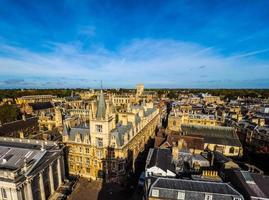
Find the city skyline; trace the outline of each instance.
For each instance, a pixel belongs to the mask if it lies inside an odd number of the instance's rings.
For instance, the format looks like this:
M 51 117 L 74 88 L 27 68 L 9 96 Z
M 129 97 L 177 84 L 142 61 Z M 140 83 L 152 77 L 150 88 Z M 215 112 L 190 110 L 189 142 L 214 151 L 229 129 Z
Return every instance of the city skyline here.
M 0 88 L 78 88 L 99 87 L 99 80 L 103 80 L 104 88 L 132 88 L 137 82 L 143 82 L 149 88 L 269 88 L 269 49 L 267 45 L 269 41 L 269 20 L 268 1 L 255 2 L 251 1 L 211 1 L 168 1 L 82 1 L 78 4 L 74 1 L 46 1 L 42 2 L 28 1 L 3 1 L 0 10 Z

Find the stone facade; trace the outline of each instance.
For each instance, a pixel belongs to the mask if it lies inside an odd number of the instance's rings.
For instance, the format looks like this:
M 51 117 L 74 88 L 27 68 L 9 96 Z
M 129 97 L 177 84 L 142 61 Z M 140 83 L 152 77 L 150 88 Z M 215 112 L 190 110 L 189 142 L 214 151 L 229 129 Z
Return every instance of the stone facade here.
M 23 96 L 19 98 L 16 99 L 16 104 L 26 104 L 30 103 L 45 102 L 49 102 L 53 100 L 55 97 L 56 99 L 56 96 L 50 95 L 33 95 L 29 96 Z
M 100 178 L 106 178 L 106 180 L 112 180 L 117 182 L 121 181 L 133 166 L 134 162 L 140 151 L 144 150 L 144 145 L 148 142 L 149 138 L 154 136 L 155 130 L 160 121 L 159 110 L 154 107 L 152 103 L 150 103 L 143 105 L 130 106 L 127 112 L 123 113 L 118 113 L 117 118 L 113 105 L 110 101 L 105 101 L 103 93 L 101 93 L 97 102 L 92 102 L 90 112 L 89 124 L 83 124 L 82 126 L 72 127 L 65 127 L 63 140 L 68 149 L 69 170 L 70 174 L 78 174 L 83 177 L 95 179 Z
M 171 114 L 168 119 L 168 129 L 171 130 L 176 131 L 180 131 L 181 129 L 181 125 L 184 124 L 199 125 L 214 126 L 218 126 L 220 123 L 215 117 L 214 115 L 210 115 L 194 114 L 184 113 L 180 113 L 178 114 Z

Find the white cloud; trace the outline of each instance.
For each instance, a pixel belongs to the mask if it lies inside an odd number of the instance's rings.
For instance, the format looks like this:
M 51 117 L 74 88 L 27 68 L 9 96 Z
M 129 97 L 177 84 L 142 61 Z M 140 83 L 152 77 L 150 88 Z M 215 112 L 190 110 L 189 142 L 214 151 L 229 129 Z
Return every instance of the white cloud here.
M 83 50 L 82 44 L 78 43 L 63 44 L 59 43 L 47 43 L 51 50 L 46 53 L 39 53 L 13 46 L 5 45 L 0 45 L 0 68 L 1 72 L 0 79 L 3 81 L 7 77 L 22 78 L 25 80 L 41 77 L 34 82 L 42 84 L 49 81 L 51 87 L 59 87 L 59 82 L 61 82 L 69 87 L 88 87 L 95 85 L 94 80 L 103 80 L 105 86 L 110 87 L 132 87 L 137 82 L 143 82 L 150 87 L 237 87 L 237 85 L 231 85 L 247 79 L 251 80 L 264 79 L 268 78 L 269 70 L 268 62 L 251 58 L 250 53 L 248 57 L 238 55 L 235 60 L 233 57 L 225 57 L 212 47 L 205 47 L 192 43 L 169 40 L 154 40 L 147 39 L 143 40 L 135 40 L 127 45 L 121 47 L 114 52 L 98 47 L 90 51 Z M 257 51 L 256 53 L 261 52 L 265 51 Z M 62 78 L 65 79 L 63 83 Z

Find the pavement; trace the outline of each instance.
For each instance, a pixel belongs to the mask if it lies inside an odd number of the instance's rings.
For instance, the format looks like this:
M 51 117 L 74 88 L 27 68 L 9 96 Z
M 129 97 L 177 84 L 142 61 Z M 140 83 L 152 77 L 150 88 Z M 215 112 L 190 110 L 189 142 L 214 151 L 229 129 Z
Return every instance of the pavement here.
M 107 184 L 103 184 L 102 181 L 90 181 L 86 179 L 82 178 L 80 178 L 76 186 L 71 194 L 68 199 L 69 200 L 120 200 L 125 200 L 132 199 L 132 192 L 127 190 L 121 186 L 117 184 L 111 183 Z

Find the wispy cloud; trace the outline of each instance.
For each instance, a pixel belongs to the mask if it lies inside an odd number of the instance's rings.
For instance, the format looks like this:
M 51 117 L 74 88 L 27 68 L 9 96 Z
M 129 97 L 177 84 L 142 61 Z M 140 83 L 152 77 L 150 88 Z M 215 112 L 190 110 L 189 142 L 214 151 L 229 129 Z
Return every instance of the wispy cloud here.
M 221 80 L 221 87 L 237 87 L 237 83 L 241 81 L 249 78 L 249 80 L 266 79 L 269 72 L 269 62 L 263 61 L 256 59 L 247 59 L 252 54 L 244 55 L 238 55 L 237 59 L 231 59 L 218 53 L 214 48 L 208 48 L 197 44 L 172 40 L 159 40 L 146 39 L 142 40 L 135 40 L 121 47 L 114 51 L 110 51 L 102 47 L 97 47 L 92 50 L 83 50 L 80 44 L 75 42 L 67 44 L 47 42 L 50 51 L 45 53 L 39 53 L 15 46 L 0 44 L 0 67 L 1 73 L 0 80 L 2 81 L 0 87 L 23 86 L 24 84 L 14 80 L 23 80 L 27 83 L 33 83 L 33 87 L 95 87 L 99 84 L 93 80 L 103 80 L 105 87 L 133 87 L 136 82 L 143 82 L 149 87 L 220 87 L 215 84 Z M 253 82 L 253 88 L 260 84 L 256 82 Z M 11 77 L 11 81 L 6 82 L 7 77 Z M 246 87 L 251 87 L 247 83 Z M 269 85 L 263 84 L 264 87 Z M 229 82 L 225 81 L 229 78 Z
M 269 51 L 269 48 L 265 48 L 267 49 L 263 49 L 249 52 L 243 53 L 229 57 L 230 59 L 241 58 L 252 56 L 264 53 Z

